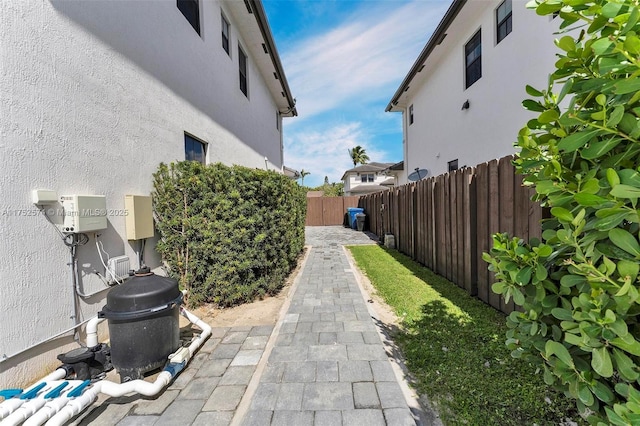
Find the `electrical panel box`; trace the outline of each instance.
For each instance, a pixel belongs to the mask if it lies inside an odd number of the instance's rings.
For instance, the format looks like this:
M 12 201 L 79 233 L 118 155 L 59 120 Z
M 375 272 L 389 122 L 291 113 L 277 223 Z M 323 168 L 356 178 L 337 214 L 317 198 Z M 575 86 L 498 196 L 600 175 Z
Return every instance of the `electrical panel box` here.
M 125 195 L 126 227 L 126 236 L 128 240 L 139 240 L 154 237 L 154 228 L 152 204 L 152 196 L 129 195 Z
M 61 195 L 60 202 L 63 208 L 63 220 L 60 226 L 62 232 L 67 233 L 81 233 L 107 229 L 107 220 L 106 197 L 103 195 Z

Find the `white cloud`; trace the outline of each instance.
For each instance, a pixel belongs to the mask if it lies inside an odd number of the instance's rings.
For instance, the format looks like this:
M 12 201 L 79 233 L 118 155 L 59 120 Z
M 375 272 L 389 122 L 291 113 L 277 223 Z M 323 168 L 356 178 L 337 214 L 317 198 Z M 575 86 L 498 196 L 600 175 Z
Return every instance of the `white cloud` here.
M 379 97 L 391 97 L 442 16 L 450 1 L 413 1 L 390 10 L 388 2 L 363 2 L 363 8 L 344 24 L 318 36 L 301 41 L 285 51 L 283 57 L 290 86 L 298 101 L 299 120 L 305 121 L 314 115 L 364 98 Z
M 354 167 L 348 154 L 349 149 L 361 144 L 372 161 L 385 162 L 387 154 L 383 151 L 367 144 L 368 136 L 360 123 L 352 122 L 330 127 L 323 131 L 293 132 L 288 136 L 285 146 L 285 164 L 298 170 L 303 169 L 311 173 L 305 180 L 305 186 L 316 186 L 322 184 L 326 175 L 330 182 L 339 182 L 345 170 Z

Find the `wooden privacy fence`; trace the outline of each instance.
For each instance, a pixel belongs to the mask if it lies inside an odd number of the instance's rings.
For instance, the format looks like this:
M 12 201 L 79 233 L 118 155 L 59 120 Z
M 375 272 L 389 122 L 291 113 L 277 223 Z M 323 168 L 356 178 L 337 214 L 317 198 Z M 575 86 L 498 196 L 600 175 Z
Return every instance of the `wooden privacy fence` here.
M 488 271 L 487 265 L 482 259 L 482 253 L 489 251 L 492 245 L 492 234 L 503 231 L 526 240 L 541 236 L 542 209 L 539 204 L 530 200 L 533 189 L 522 186 L 522 180 L 511 163 L 513 157 L 509 156 L 501 159 L 426 179 L 390 190 L 361 197 L 360 204 L 368 215 L 370 230 L 379 236 L 386 234 L 394 234 L 397 249 L 494 307 L 508 314 L 515 309 L 513 303 L 505 304 L 501 297 L 491 291 L 491 286 L 495 281 L 493 274 Z
M 307 207 L 306 226 L 321 226 L 342 225 L 344 219 L 344 215 L 348 207 L 358 207 L 360 196 L 350 196 L 346 197 L 311 197 L 307 198 Z

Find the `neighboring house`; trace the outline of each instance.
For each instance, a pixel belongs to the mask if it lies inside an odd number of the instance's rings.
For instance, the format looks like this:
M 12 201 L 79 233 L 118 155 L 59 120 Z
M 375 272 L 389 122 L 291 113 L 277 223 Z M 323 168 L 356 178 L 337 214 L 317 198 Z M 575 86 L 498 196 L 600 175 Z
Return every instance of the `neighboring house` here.
M 514 153 L 518 132 L 534 115 L 522 107 L 522 101 L 528 97 L 524 88 L 528 84 L 540 90 L 547 90 L 548 75 L 554 71 L 556 49 L 553 42 L 559 22 L 547 16 L 543 17 L 525 8 L 526 0 L 494 0 L 478 1 L 454 0 L 440 23 L 387 106 L 386 111 L 403 112 L 404 175 L 410 174 L 416 169 L 427 169 L 430 177 L 464 166 L 473 166 L 479 163 Z
M 393 173 L 387 173 L 388 168 L 394 165 L 394 163 L 379 163 L 374 162 L 360 165 L 346 171 L 341 178 L 344 184 L 344 196 L 361 195 L 386 190 L 397 184 L 396 178 Z
M 393 164 L 382 172 L 388 176 L 394 176 L 396 180 L 395 183 L 396 186 L 404 185 L 408 182 L 406 173 L 404 173 L 404 161 L 400 161 L 400 162 Z
M 152 189 L 152 176 L 161 162 L 189 160 L 283 170 L 282 119 L 298 113 L 260 0 L 169 0 L 165 1 L 105 0 L 79 1 L 55 0 L 3 1 L 0 31 L 0 124 L 2 236 L 0 246 L 2 287 L 0 307 L 0 388 L 24 386 L 59 365 L 55 355 L 77 347 L 73 331 L 76 325 L 94 316 L 104 306 L 107 287 L 98 274 L 105 276 L 96 243 L 103 243 L 105 257 L 128 256 L 131 269 L 138 269 L 139 241 L 129 241 L 125 233 L 125 194 L 149 195 Z M 34 189 L 50 189 L 57 195 L 86 194 L 106 196 L 107 229 L 87 233 L 88 241 L 77 248 L 79 292 L 90 297 L 78 296 L 71 283 L 70 252 L 55 227 L 30 200 Z M 154 250 L 157 235 L 146 243 L 143 255 L 146 264 L 157 270 L 162 263 Z M 62 220 L 61 205 L 56 202 L 45 209 L 53 222 Z

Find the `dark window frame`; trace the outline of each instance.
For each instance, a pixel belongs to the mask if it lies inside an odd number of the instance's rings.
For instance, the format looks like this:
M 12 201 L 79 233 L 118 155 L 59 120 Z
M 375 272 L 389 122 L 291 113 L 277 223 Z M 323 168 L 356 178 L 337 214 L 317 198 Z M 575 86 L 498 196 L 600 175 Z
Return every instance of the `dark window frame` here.
M 481 30 L 480 28 L 465 45 L 465 89 L 468 88 L 482 77 L 482 60 L 481 62 L 482 55 Z
M 185 132 L 184 135 L 185 159 L 187 161 L 197 161 L 205 165 L 206 163 L 207 143 Z
M 375 173 L 362 173 L 361 172 L 360 177 L 361 182 L 366 183 L 364 182 L 368 183 L 371 182 L 371 183 L 375 182 Z M 366 176 L 366 181 L 365 179 Z
M 223 48 L 229 56 L 231 56 L 230 41 L 230 24 L 226 17 L 221 13 L 221 40 Z
M 199 35 L 201 35 L 200 14 L 200 9 L 199 0 L 177 0 L 177 6 L 180 11 L 190 24 L 197 33 Z
M 512 32 L 512 0 L 504 0 L 498 7 L 496 10 L 496 44 L 500 43 L 504 38 Z M 501 14 L 504 15 L 501 19 Z
M 414 111 L 413 104 L 409 106 L 409 125 L 412 125 L 414 122 Z
M 239 75 L 239 87 L 242 93 L 248 98 L 248 80 L 247 76 L 248 64 L 248 57 L 240 45 L 238 45 L 238 53 Z
M 458 165 L 458 159 L 456 159 L 448 162 L 448 172 L 451 172 L 456 170 L 459 168 Z

